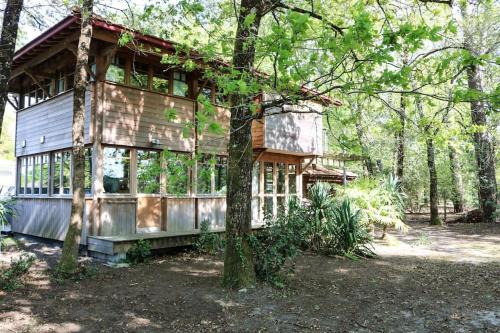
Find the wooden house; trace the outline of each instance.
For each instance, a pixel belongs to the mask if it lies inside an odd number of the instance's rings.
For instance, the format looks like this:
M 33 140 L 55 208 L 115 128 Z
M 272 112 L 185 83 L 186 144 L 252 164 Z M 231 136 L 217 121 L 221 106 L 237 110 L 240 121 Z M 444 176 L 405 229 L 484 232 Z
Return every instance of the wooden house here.
M 213 135 L 190 129 L 187 134 L 183 124 L 187 121 L 194 121 L 199 105 L 195 98 L 201 92 L 216 106 L 216 118 L 227 130 L 230 114 L 214 83 L 201 82 L 204 74 L 198 70 L 187 72 L 173 68 L 167 69 L 161 62 L 161 54 L 175 51 L 174 43 L 151 36 L 135 33 L 135 45 L 118 46 L 117 41 L 126 28 L 95 17 L 93 24 L 88 88 L 86 95 L 85 141 L 87 146 L 85 178 L 86 206 L 81 242 L 93 255 L 115 255 L 123 252 L 136 240 L 142 238 L 151 240 L 153 247 L 157 248 L 187 243 L 199 232 L 201 221 L 208 221 L 215 232 L 224 230 L 226 205 L 225 192 L 227 144 L 228 135 Z M 15 153 L 17 158 L 17 213 L 11 229 L 16 233 L 58 240 L 64 240 L 71 208 L 72 138 L 72 110 L 75 57 L 80 28 L 79 15 L 70 15 L 15 53 L 10 83 L 11 103 L 17 110 Z M 302 196 L 302 169 L 313 158 L 324 154 L 322 118 L 316 113 L 301 112 L 271 115 L 252 124 L 254 156 L 253 189 L 253 226 L 260 226 L 266 213 L 276 214 L 288 196 Z M 207 153 L 217 160 L 208 178 L 198 176 L 207 168 L 202 158 L 194 165 L 176 166 L 176 174 L 168 174 L 169 165 L 161 165 L 164 172 L 152 177 L 148 173 L 148 167 L 160 160 L 163 150 L 178 158 Z M 309 106 L 320 110 L 331 101 L 326 98 L 310 102 Z M 176 109 L 175 120 L 164 116 L 165 109 Z M 263 93 L 261 99 L 271 98 Z M 287 106 L 299 110 L 300 106 Z

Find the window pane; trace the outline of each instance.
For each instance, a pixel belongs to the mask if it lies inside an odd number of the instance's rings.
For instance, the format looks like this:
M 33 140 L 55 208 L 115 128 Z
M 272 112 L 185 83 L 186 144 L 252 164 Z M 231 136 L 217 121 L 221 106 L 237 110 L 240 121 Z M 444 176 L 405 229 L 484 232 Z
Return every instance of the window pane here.
M 32 194 L 32 190 L 33 174 L 33 159 L 32 157 L 28 157 L 27 160 L 27 175 L 26 194 Z
M 36 103 L 36 91 L 31 91 L 29 94 L 29 103 L 30 107 L 31 105 L 35 105 Z
M 167 94 L 169 91 L 169 86 L 168 73 L 164 72 L 163 70 L 159 68 L 155 68 L 153 73 L 152 84 L 152 90 L 158 92 Z
M 297 193 L 296 182 L 296 165 L 294 164 L 289 164 L 288 167 L 288 179 L 289 193 L 291 194 L 295 194 Z
M 257 221 L 260 219 L 259 213 L 260 207 L 260 200 L 258 197 L 252 199 L 252 220 Z
M 160 174 L 161 170 L 160 161 L 160 153 L 157 151 L 137 150 L 137 192 L 147 194 L 160 193 Z
M 85 151 L 85 163 L 84 180 L 85 194 L 91 194 L 92 192 L 92 148 L 87 148 Z
M 56 82 L 56 94 L 58 94 L 64 92 L 64 77 L 62 73 L 61 73 Z
M 264 192 L 267 193 L 273 193 L 273 163 L 271 162 L 265 162 L 264 165 Z
M 281 213 L 283 213 L 285 210 L 286 205 L 286 201 L 284 196 L 278 196 L 277 199 L 277 208 L 278 214 Z
M 26 158 L 21 158 L 21 163 L 19 175 L 20 175 L 19 186 L 19 194 L 23 194 L 25 193 L 26 179 Z
M 211 193 L 211 180 L 214 162 L 208 155 L 203 155 L 198 163 L 197 172 L 197 194 L 207 194 Z
M 177 195 L 184 194 L 188 194 L 188 190 L 189 168 L 188 170 L 189 157 L 188 155 L 178 154 L 174 154 L 170 152 L 167 152 L 166 160 L 167 162 L 166 172 L 167 182 L 167 193 Z
M 188 95 L 188 86 L 185 73 L 178 72 L 174 72 L 173 91 L 173 95 L 187 97 Z
M 265 216 L 272 215 L 273 215 L 273 197 L 264 197 L 264 212 Z
M 130 149 L 106 147 L 104 150 L 104 175 L 103 180 L 105 193 L 129 193 L 130 191 L 129 183 L 130 167 Z
M 212 83 L 208 81 L 203 88 L 204 81 L 200 81 L 199 80 L 198 85 L 200 88 L 202 87 L 200 94 L 200 95 L 204 96 L 207 100 L 211 101 L 212 99 Z
M 63 185 L 62 183 L 63 189 L 63 194 L 70 194 L 71 192 L 71 153 L 70 151 L 66 151 L 62 153 L 62 169 Z
M 61 184 L 60 176 L 61 172 L 61 168 L 62 154 L 59 152 L 54 154 L 53 167 L 53 193 L 56 194 L 60 194 Z
M 284 194 L 285 192 L 285 171 L 286 171 L 285 167 L 285 163 L 278 163 L 277 166 L 278 171 L 277 178 L 277 193 L 280 194 Z
M 215 166 L 215 191 L 218 193 L 226 193 L 227 175 L 227 157 L 223 156 L 218 156 L 217 159 L 217 163 Z
M 42 190 L 41 194 L 48 194 L 49 174 L 49 156 L 48 154 L 44 154 L 43 156 L 42 154 L 42 164 L 41 168 L 42 168 L 41 178 Z
M 131 77 L 130 84 L 135 87 L 137 87 L 143 89 L 147 89 L 148 85 L 148 76 L 149 78 L 148 71 L 148 65 L 146 64 L 134 62 L 132 65 Z
M 117 56 L 115 56 L 112 63 L 108 68 L 106 74 L 106 80 L 113 82 L 120 83 L 124 83 L 125 81 L 125 61 L 126 60 L 121 57 Z
M 33 194 L 40 194 L 40 185 L 41 161 L 41 155 L 40 157 L 39 155 L 34 157 L 34 177 L 33 175 L 34 181 Z
M 254 195 L 258 195 L 260 192 L 260 162 L 255 162 L 253 167 L 252 174 L 252 194 Z

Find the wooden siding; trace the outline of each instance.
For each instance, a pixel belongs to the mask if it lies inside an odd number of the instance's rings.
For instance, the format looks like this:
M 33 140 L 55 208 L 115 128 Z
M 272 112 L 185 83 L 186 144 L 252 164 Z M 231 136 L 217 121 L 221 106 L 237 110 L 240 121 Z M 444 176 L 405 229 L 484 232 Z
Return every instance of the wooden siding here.
M 264 128 L 265 118 L 261 119 L 252 121 L 252 147 L 255 148 L 263 148 L 264 146 Z
M 209 222 L 211 229 L 221 229 L 225 227 L 226 202 L 226 198 L 198 198 L 198 220 L 200 224 L 205 220 Z
M 137 197 L 137 231 L 142 232 L 161 231 L 161 211 L 162 199 L 159 197 Z
M 215 106 L 215 114 L 210 120 L 217 123 L 223 128 L 224 134 L 218 135 L 210 133 L 206 130 L 199 134 L 199 147 L 200 151 L 206 153 L 223 154 L 227 154 L 229 135 L 230 110 L 219 106 Z
M 102 198 L 100 205 L 100 221 L 99 236 L 111 236 L 132 234 L 136 232 L 136 200 L 133 198 Z
M 13 219 L 12 224 L 12 231 L 19 233 L 46 238 L 56 240 L 63 241 L 69 224 L 71 209 L 71 198 L 18 198 L 16 204 L 16 215 Z M 92 200 L 86 199 L 84 219 L 84 223 L 82 227 L 81 244 L 86 244 L 87 237 L 89 234 L 89 226 L 87 213 L 91 211 L 92 204 Z
M 102 143 L 111 144 L 142 147 L 152 147 L 151 140 L 157 138 L 160 142 L 160 146 L 179 151 L 194 151 L 194 136 L 192 130 L 190 138 L 185 138 L 182 134 L 185 122 L 193 122 L 194 110 L 194 102 L 186 99 L 174 97 L 109 83 L 104 83 L 103 124 Z M 177 117 L 172 121 L 167 121 L 165 114 L 165 109 L 176 109 Z
M 195 198 L 164 198 L 163 200 L 167 202 L 164 205 L 164 212 L 163 216 L 164 220 L 163 222 L 166 227 L 166 231 L 170 233 L 182 232 L 187 231 L 193 231 L 195 228 Z
M 16 137 L 16 156 L 27 155 L 72 147 L 73 91 L 72 90 L 40 103 L 17 112 Z M 85 135 L 86 143 L 89 143 L 89 130 L 92 94 L 91 89 L 86 91 Z M 45 135 L 45 142 L 40 144 L 40 138 Z M 23 140 L 26 140 L 26 147 L 22 147 Z

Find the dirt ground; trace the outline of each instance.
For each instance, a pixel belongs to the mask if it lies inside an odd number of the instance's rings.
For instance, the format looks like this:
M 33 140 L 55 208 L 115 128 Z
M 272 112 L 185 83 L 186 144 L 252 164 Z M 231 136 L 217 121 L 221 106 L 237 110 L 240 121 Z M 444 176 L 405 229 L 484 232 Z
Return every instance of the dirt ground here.
M 55 264 L 60 251 L 57 247 L 28 243 L 26 247 L 40 258 L 28 276 L 25 287 L 9 294 L 0 294 L 0 332 L 289 332 L 500 332 L 500 224 L 450 224 L 444 227 L 430 227 L 425 224 L 426 217 L 412 216 L 411 232 L 404 235 L 393 232 L 387 241 L 376 241 L 375 248 L 378 258 L 354 261 L 345 259 L 304 254 L 298 260 L 295 272 L 285 290 L 277 290 L 265 285 L 250 290 L 228 291 L 220 286 L 222 267 L 222 260 L 212 257 L 195 255 L 185 251 L 155 257 L 151 263 L 127 268 L 109 268 L 99 263 L 96 276 L 77 282 L 67 282 L 62 285 L 51 282 L 46 275 L 47 266 Z M 2 253 L 4 262 L 16 253 Z

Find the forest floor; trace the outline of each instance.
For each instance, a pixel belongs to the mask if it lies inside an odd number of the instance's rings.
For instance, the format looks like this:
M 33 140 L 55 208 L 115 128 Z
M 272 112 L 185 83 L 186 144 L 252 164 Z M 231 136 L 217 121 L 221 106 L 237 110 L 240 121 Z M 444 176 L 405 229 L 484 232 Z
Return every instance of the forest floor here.
M 285 289 L 278 290 L 262 284 L 253 289 L 238 291 L 227 291 L 220 286 L 223 263 L 219 258 L 195 255 L 191 252 L 181 251 L 156 257 L 150 263 L 126 268 L 112 268 L 99 264 L 95 276 L 76 282 L 54 283 L 48 277 L 46 269 L 56 262 L 61 249 L 41 244 L 25 243 L 26 250 L 35 253 L 39 259 L 30 271 L 22 288 L 10 293 L 0 293 L 0 332 L 234 332 L 500 332 L 500 224 L 449 224 L 443 227 L 430 227 L 424 223 L 429 217 L 410 216 L 411 229 L 405 236 L 393 231 L 388 240 L 375 242 L 376 258 L 356 261 L 340 258 L 304 254 L 298 259 L 295 272 Z M 4 263 L 20 252 L 15 250 L 2 254 Z

